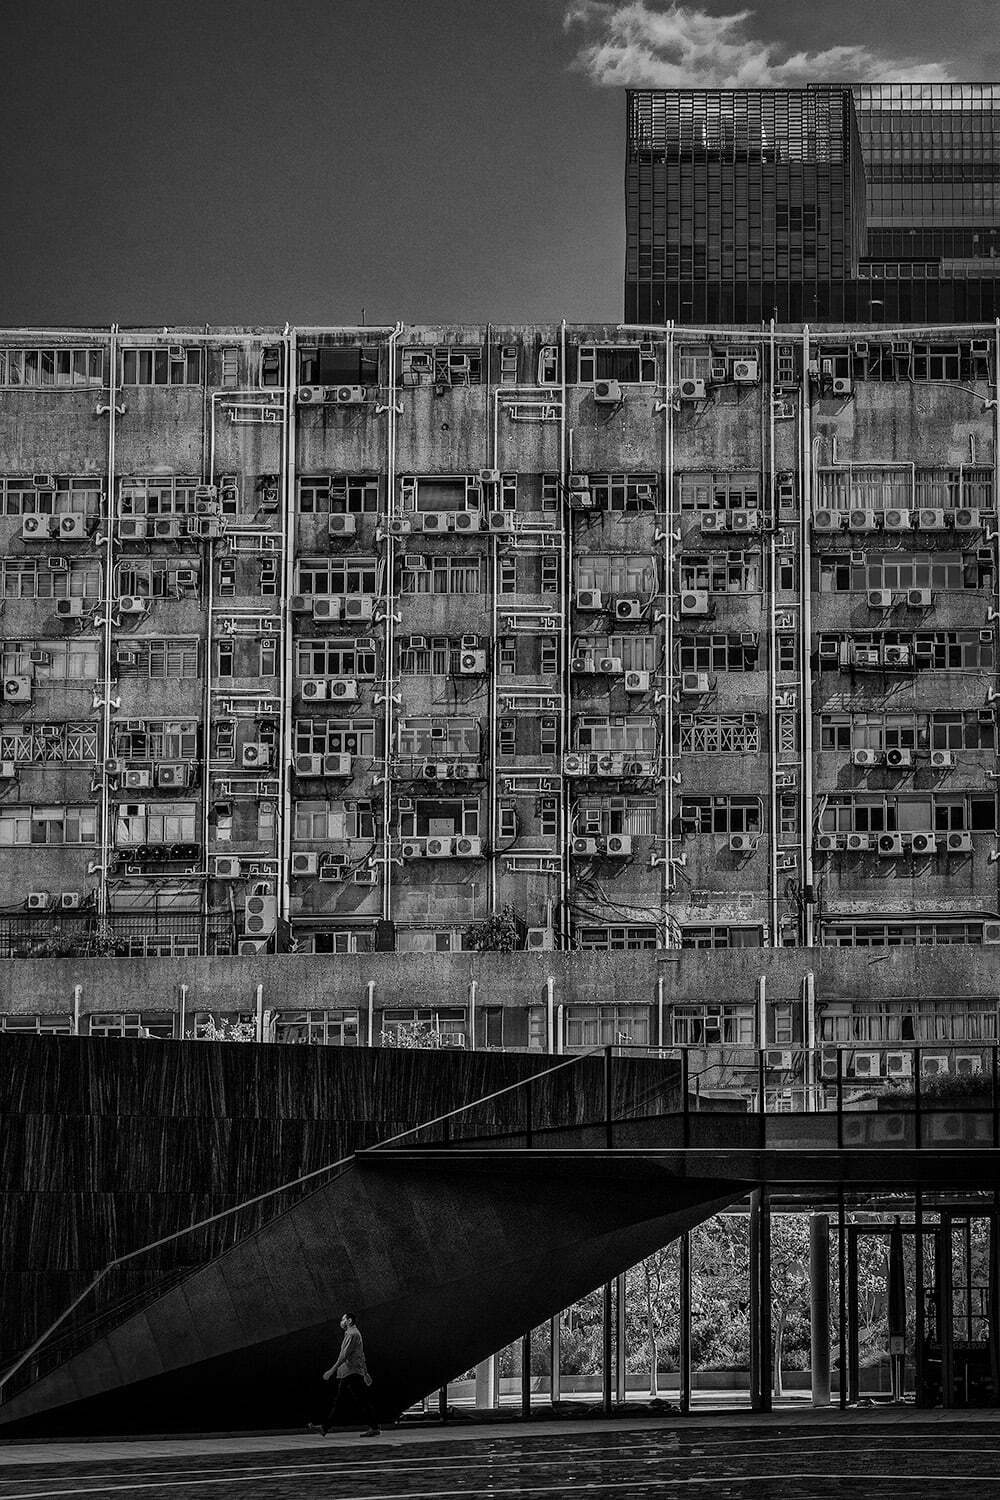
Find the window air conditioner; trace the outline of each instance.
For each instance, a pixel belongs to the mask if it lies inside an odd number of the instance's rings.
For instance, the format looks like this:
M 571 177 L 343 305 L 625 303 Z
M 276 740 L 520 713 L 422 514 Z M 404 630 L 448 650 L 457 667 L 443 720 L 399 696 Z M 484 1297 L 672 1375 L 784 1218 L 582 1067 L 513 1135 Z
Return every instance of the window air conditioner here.
M 345 678 L 337 678 L 330 681 L 328 694 L 331 701 L 350 702 L 357 702 L 359 697 L 359 686 L 357 680 Z
M 604 608 L 602 591 L 596 589 L 576 591 L 576 608 L 583 612 L 599 612 Z
M 608 836 L 605 843 L 605 853 L 611 857 L 624 857 L 632 855 L 632 836 L 619 834 Z
M 342 752 L 324 754 L 322 767 L 324 776 L 342 778 L 351 777 L 353 768 L 353 757 L 348 753 Z
M 624 686 L 626 693 L 644 693 L 650 691 L 651 675 L 649 671 L 630 671 L 625 673 Z
M 704 590 L 690 590 L 681 593 L 680 604 L 680 612 L 682 616 L 707 616 L 709 612 L 709 593 Z
M 315 753 L 298 753 L 294 759 L 294 770 L 296 775 L 302 777 L 317 777 L 323 774 L 323 758 L 321 754 Z
M 946 841 L 946 848 L 948 853 L 973 853 L 973 841 L 971 833 L 967 831 L 953 831 L 948 833 Z
M 596 404 L 617 406 L 621 404 L 624 398 L 620 382 L 616 380 L 599 380 L 594 383 L 593 390 L 593 396 Z
M 930 751 L 930 764 L 933 769 L 949 769 L 954 767 L 956 763 L 956 756 L 954 751 L 948 750 L 939 749 Z
M 707 386 L 705 379 L 682 379 L 678 385 L 678 392 L 681 400 L 702 400 L 706 398 Z
M 917 517 L 917 523 L 920 530 L 927 531 L 940 531 L 946 529 L 946 512 L 939 508 L 927 508 L 918 510 Z
M 734 833 L 729 836 L 729 848 L 731 852 L 748 854 L 757 850 L 760 838 L 756 835 L 743 833 Z
M 303 679 L 300 688 L 300 693 L 303 700 L 311 702 L 326 700 L 328 694 L 328 682 L 324 679 Z
M 814 511 L 812 519 L 812 525 L 814 532 L 833 532 L 841 529 L 845 518 L 844 513 L 836 510 L 822 508 Z
M 331 539 L 343 536 L 355 536 L 357 529 L 357 519 L 354 514 L 342 513 L 333 513 L 328 516 L 328 533 Z
M 319 870 L 319 852 L 293 852 L 291 856 L 291 874 L 293 878 L 314 877 L 318 876 Z

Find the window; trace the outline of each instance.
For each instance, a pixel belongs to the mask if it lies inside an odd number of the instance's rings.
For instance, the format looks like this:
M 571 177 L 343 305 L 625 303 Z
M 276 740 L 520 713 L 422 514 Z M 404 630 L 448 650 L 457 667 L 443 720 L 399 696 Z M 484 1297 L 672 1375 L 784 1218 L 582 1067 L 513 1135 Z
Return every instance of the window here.
M 82 386 L 99 387 L 103 384 L 103 350 L 99 347 L 86 346 L 82 347 L 62 347 L 0 348 L 0 387 L 33 387 L 69 388 Z
M 467 1042 L 467 1018 L 465 1008 L 435 1008 L 431 1009 L 396 1009 L 383 1011 L 382 1038 L 383 1045 L 394 1046 L 401 1044 L 400 1032 L 403 1028 L 405 1046 L 405 1030 L 415 1027 L 430 1030 L 439 1047 L 465 1047 Z
M 200 348 L 188 348 L 179 345 L 126 349 L 121 352 L 121 383 L 125 386 L 137 386 L 200 385 L 202 380 L 202 352 Z
M 759 593 L 761 589 L 761 558 L 759 552 L 728 551 L 704 555 L 683 555 L 680 560 L 680 587 L 682 591 L 705 590 L 714 594 L 736 594 Z
M 658 807 L 655 797 L 627 796 L 602 797 L 596 796 L 581 796 L 576 803 L 574 815 L 574 833 L 592 836 L 613 835 L 651 836 L 657 832 Z
M 400 755 L 420 759 L 431 759 L 460 757 L 478 759 L 480 751 L 480 724 L 476 718 L 443 717 L 408 717 L 401 720 L 398 726 L 398 751 Z
M 299 385 L 353 385 L 374 386 L 379 384 L 379 353 L 377 345 L 339 344 L 318 341 L 314 343 L 299 343 Z
M 435 553 L 421 555 L 421 565 L 411 564 L 408 557 L 402 569 L 401 592 L 407 594 L 479 594 L 483 592 L 483 558 L 476 556 Z
M 0 642 L 0 658 L 3 675 L 31 675 L 40 686 L 50 682 L 89 682 L 97 678 L 102 668 L 102 644 L 96 639 L 79 637 L 68 639 L 47 638 L 40 642 L 7 640 Z
M 578 556 L 575 563 L 575 590 L 597 590 L 614 595 L 627 595 L 649 598 L 658 591 L 658 571 L 656 558 L 649 555 L 599 554 Z
M 602 475 L 591 473 L 589 477 L 589 487 L 595 509 L 626 513 L 636 513 L 655 512 L 658 507 L 659 478 L 655 473 L 643 473 L 631 474 L 619 473 Z
M 269 639 L 265 638 L 258 643 L 258 674 L 261 678 L 277 676 L 278 670 L 277 643 L 273 638 Z
M 114 593 L 119 598 L 126 596 L 167 599 L 189 599 L 198 597 L 201 571 L 200 560 L 194 557 L 166 558 L 151 557 L 119 563 L 115 571 Z M 222 564 L 220 564 L 220 581 L 222 577 Z
M 17 516 L 32 514 L 59 516 L 69 514 L 86 515 L 90 520 L 100 516 L 103 500 L 102 481 L 95 476 L 47 476 L 37 476 L 53 483 L 44 486 L 36 485 L 32 477 L 0 477 L 0 515 Z
M 519 830 L 516 808 L 513 804 L 501 802 L 498 808 L 498 837 L 505 842 L 510 842 L 516 840 Z
M 574 747 L 582 751 L 606 752 L 631 751 L 652 756 L 656 752 L 658 735 L 656 722 L 651 716 L 622 716 L 611 717 L 581 716 L 575 723 Z
M 713 634 L 681 635 L 679 641 L 680 671 L 692 670 L 714 672 L 731 671 L 754 671 L 758 669 L 759 638 L 757 632 L 745 631 L 733 635 Z
M 122 678 L 193 679 L 198 677 L 198 640 L 193 638 L 160 638 L 132 635 L 126 641 L 119 641 L 116 653 L 116 674 Z
M 653 925 L 618 925 L 607 927 L 580 927 L 576 933 L 576 947 L 583 951 L 647 951 L 659 947 L 657 931 Z
M 378 591 L 379 564 L 375 558 L 331 557 L 324 558 L 302 558 L 297 562 L 295 592 L 313 596 L 371 595 Z
M 118 721 L 112 720 L 112 743 L 114 756 L 128 761 L 161 760 L 171 761 L 197 760 L 199 756 L 199 724 L 193 720 L 132 720 Z
M 94 558 L 80 559 L 49 558 L 43 559 L 6 558 L 0 565 L 0 581 L 3 597 L 18 599 L 55 599 L 78 598 L 85 600 L 98 600 L 101 595 L 102 570 L 99 562 Z
M 88 845 L 97 843 L 98 809 L 94 806 L 32 806 L 0 803 L 0 847 L 51 847 L 71 845 Z
M 752 1007 L 712 1003 L 674 1003 L 671 1012 L 672 1044 L 679 1046 L 707 1046 L 728 1044 L 752 1046 L 754 1042 L 754 1016 Z
M 592 1004 L 588 1005 L 567 1005 L 565 1013 L 565 1030 L 566 1046 L 570 1049 L 612 1045 L 645 1047 L 650 1044 L 650 1007 L 637 1005 Z
M 196 514 L 196 490 L 203 482 L 195 476 L 122 477 L 119 488 L 119 511 L 122 516 L 170 519 Z
M 762 945 L 762 929 L 758 926 L 736 926 L 715 924 L 703 926 L 681 925 L 681 947 L 697 949 L 723 949 L 746 946 L 758 947 Z
M 850 1005 L 832 1007 L 819 1015 L 821 1041 L 840 1044 L 867 1043 L 877 1044 L 969 1041 L 992 1042 L 998 1033 L 995 1000 L 979 998 L 964 998 L 960 1003 L 944 998 L 922 997 L 918 999 L 898 998 L 882 1001 L 857 1001 Z M 964 924 L 944 924 L 959 927 Z
M 294 837 L 298 840 L 322 840 L 371 839 L 375 837 L 374 812 L 372 802 L 314 799 L 298 799 L 294 806 Z
M 482 350 L 480 346 L 450 345 L 404 346 L 400 351 L 400 372 L 402 386 L 430 385 L 444 387 L 479 385 L 482 380 Z
M 992 587 L 993 561 L 956 552 L 937 551 L 925 553 L 866 553 L 864 561 L 854 562 L 846 555 L 820 557 L 820 592 L 866 591 L 872 589 L 903 591 L 917 587 L 949 590 L 980 589 Z
M 759 720 L 754 713 L 727 716 L 679 715 L 677 721 L 677 748 L 680 753 L 718 754 L 723 753 L 758 753 L 760 749 Z
M 680 831 L 698 834 L 760 833 L 762 826 L 762 811 L 759 799 L 721 796 L 708 797 L 682 797 L 680 807 Z
M 820 815 L 819 826 L 822 832 L 852 832 L 975 831 L 992 832 L 995 827 L 995 800 L 992 794 L 972 793 L 948 795 L 944 793 L 852 794 L 829 794 Z
M 335 637 L 301 638 L 295 641 L 297 675 L 308 678 L 344 677 L 370 679 L 375 678 L 377 667 L 375 643 L 370 640 L 360 641 Z
M 379 504 L 379 480 L 377 475 L 348 475 L 338 476 L 324 475 L 320 476 L 301 477 L 298 482 L 299 511 L 304 514 L 317 513 L 361 514 L 377 512 Z
M 193 844 L 198 842 L 196 804 L 192 802 L 152 802 L 141 804 L 119 804 L 115 809 L 115 847 L 125 849 L 145 845 Z
M 300 1011 L 278 1011 L 274 1018 L 274 1038 L 276 1042 L 303 1044 L 346 1045 L 359 1046 L 359 1012 L 355 1009 L 325 1009 Z
M 761 482 L 759 474 L 743 472 L 725 473 L 711 473 L 681 473 L 677 479 L 678 501 L 681 511 L 734 510 L 759 510 L 761 502 Z
M 94 1014 L 89 1017 L 88 1034 L 92 1036 L 172 1039 L 174 1035 L 174 1020 L 172 1015 L 145 1012 L 141 1013 L 110 1013 Z
M 619 634 L 599 634 L 577 637 L 574 643 L 573 654 L 574 661 L 584 663 L 592 669 L 601 658 L 609 657 L 621 660 L 623 671 L 656 671 L 659 665 L 661 645 L 655 637 L 623 633 Z
M 655 383 L 657 378 L 656 359 L 652 343 L 623 345 L 581 345 L 578 351 L 578 380 L 580 384 L 590 384 L 597 381 L 616 380 L 626 383 Z
M 458 644 L 445 637 L 432 637 L 403 637 L 400 647 L 400 673 L 407 675 L 447 675 L 457 670 Z
M 454 835 L 477 836 L 480 830 L 480 806 L 477 798 L 436 798 L 418 797 L 412 809 L 400 811 L 398 820 L 400 837 L 445 837 Z
M 51 723 L 22 720 L 0 724 L 0 760 L 11 760 L 18 764 L 66 763 L 93 764 L 97 759 L 99 744 L 99 726 L 93 722 L 60 721 Z
M 970 917 L 965 919 L 943 920 L 926 919 L 922 920 L 866 921 L 828 920 L 822 924 L 821 941 L 823 946 L 856 947 L 947 946 L 981 945 L 983 941 L 983 918 Z M 963 1007 L 970 1002 L 963 1000 Z

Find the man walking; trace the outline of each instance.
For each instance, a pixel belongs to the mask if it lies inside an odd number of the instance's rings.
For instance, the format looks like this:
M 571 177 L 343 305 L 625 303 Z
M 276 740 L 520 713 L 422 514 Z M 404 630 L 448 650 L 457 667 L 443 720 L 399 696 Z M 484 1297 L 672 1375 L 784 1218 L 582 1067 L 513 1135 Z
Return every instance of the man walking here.
M 367 1368 L 362 1337 L 351 1313 L 344 1313 L 339 1324 L 345 1335 L 334 1365 L 323 1374 L 324 1382 L 336 1377 L 337 1393 L 330 1411 L 322 1426 L 323 1435 L 335 1422 L 346 1393 L 349 1402 L 353 1400 L 370 1425 L 360 1436 L 379 1436 L 380 1430 L 369 1394 L 371 1379 Z

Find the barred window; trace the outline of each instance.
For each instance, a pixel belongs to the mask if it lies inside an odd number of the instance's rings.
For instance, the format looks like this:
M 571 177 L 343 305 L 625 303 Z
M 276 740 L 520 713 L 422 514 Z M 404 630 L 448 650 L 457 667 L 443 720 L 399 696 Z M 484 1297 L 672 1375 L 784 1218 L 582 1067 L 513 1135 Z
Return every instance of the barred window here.
M 680 753 L 758 753 L 760 749 L 760 729 L 757 714 L 748 713 L 728 716 L 720 715 L 679 715 L 677 721 L 677 748 Z
M 376 649 L 373 640 L 360 641 L 331 637 L 301 638 L 296 641 L 296 673 L 303 677 L 336 677 L 375 678 L 377 667 Z
M 378 588 L 379 565 L 377 559 L 332 556 L 325 558 L 301 558 L 296 565 L 296 591 L 307 595 L 332 596 L 375 594 Z
M 325 475 L 300 477 L 298 483 L 298 507 L 301 514 L 353 513 L 372 513 L 379 509 L 379 476 L 374 475 Z
M 116 655 L 116 674 L 123 678 L 193 679 L 199 676 L 198 656 L 199 644 L 196 638 L 160 638 L 132 636 L 120 642 Z
M 376 727 L 374 719 L 324 719 L 298 718 L 294 724 L 294 745 L 296 754 L 327 754 L 344 753 L 366 756 L 374 756 L 376 747 Z
M 682 831 L 698 834 L 760 833 L 762 828 L 762 812 L 760 799 L 722 796 L 706 797 L 682 797 L 680 805 L 680 823 Z
M 407 555 L 402 569 L 401 592 L 408 594 L 477 594 L 483 592 L 483 559 L 476 555 L 421 554 L 420 566 Z
M 705 590 L 714 594 L 734 594 L 759 593 L 762 587 L 761 560 L 760 552 L 730 551 L 702 555 L 683 555 L 680 560 L 680 590 Z
M 0 760 L 11 760 L 18 764 L 67 763 L 84 764 L 96 762 L 99 745 L 99 727 L 93 722 L 78 723 L 63 721 L 48 723 L 22 720 L 0 725 Z

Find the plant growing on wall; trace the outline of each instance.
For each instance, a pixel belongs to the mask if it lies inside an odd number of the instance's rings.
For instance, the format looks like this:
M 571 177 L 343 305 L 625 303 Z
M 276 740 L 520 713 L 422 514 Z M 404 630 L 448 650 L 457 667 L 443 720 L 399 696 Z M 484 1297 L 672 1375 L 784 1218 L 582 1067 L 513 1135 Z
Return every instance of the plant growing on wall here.
M 469 927 L 464 934 L 465 947 L 476 951 L 510 953 L 520 950 L 523 945 L 523 926 L 512 906 L 507 905 L 498 912 Z

